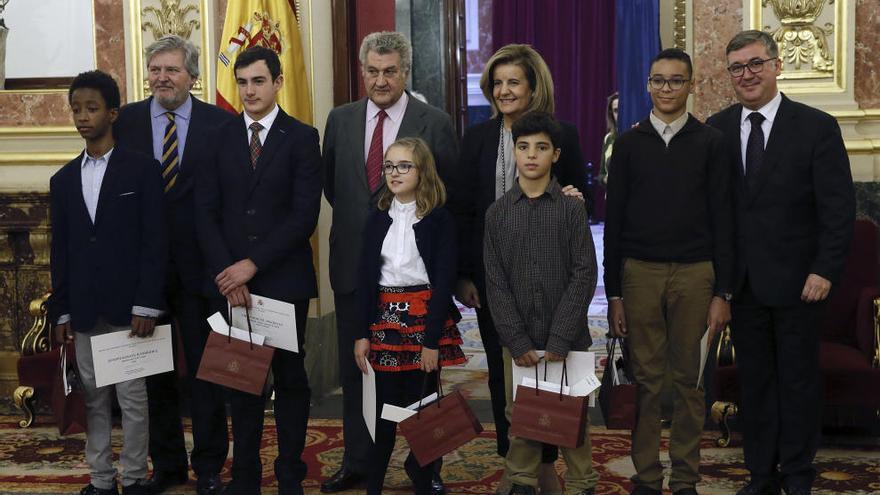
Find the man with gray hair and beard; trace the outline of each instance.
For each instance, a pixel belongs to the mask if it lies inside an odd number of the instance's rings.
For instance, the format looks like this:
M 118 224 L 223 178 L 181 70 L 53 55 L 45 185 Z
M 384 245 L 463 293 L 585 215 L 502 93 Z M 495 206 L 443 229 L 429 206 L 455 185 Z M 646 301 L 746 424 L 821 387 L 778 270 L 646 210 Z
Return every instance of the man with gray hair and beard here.
M 235 118 L 232 114 L 192 96 L 190 91 L 199 77 L 198 50 L 192 43 L 172 34 L 151 43 L 145 51 L 150 98 L 123 106 L 114 127 L 115 138 L 120 145 L 154 157 L 161 163 L 170 249 L 165 295 L 170 309 L 175 345 L 180 340 L 185 358 L 192 400 L 190 404 L 194 444 L 190 460 L 197 479 L 197 494 L 205 495 L 219 494 L 223 487 L 219 474 L 228 454 L 228 437 L 225 407 L 221 387 L 195 378 L 210 329 L 207 323 L 209 295 L 218 291 L 208 276 L 197 240 L 194 216 L 194 176 L 197 169 L 212 164 L 206 162 L 216 129 Z M 188 463 L 182 428 L 176 370 L 147 378 L 150 421 L 150 438 L 149 449 L 153 464 L 153 474 L 148 483 L 148 493 L 157 494 L 188 480 Z
M 340 375 L 343 391 L 343 431 L 345 451 L 340 469 L 321 485 L 321 492 L 328 493 L 339 492 L 353 487 L 364 478 L 369 467 L 371 440 L 362 416 L 362 378 L 353 358 L 354 343 L 364 330 L 358 327 L 355 287 L 357 282 L 363 230 L 367 215 L 386 187 L 381 175 L 384 152 L 397 139 L 404 137 L 418 137 L 427 142 L 433 154 L 438 171 L 450 194 L 447 203 L 452 208 L 456 190 L 453 184 L 454 170 L 458 154 L 458 144 L 449 115 L 416 99 L 406 91 L 406 82 L 412 66 L 412 48 L 408 39 L 399 32 L 376 32 L 365 36 L 360 49 L 360 60 L 366 97 L 333 109 L 329 115 L 323 137 L 324 190 L 326 198 L 333 208 L 329 266 L 336 310 Z M 432 486 L 432 493 L 444 493 L 438 463 Z

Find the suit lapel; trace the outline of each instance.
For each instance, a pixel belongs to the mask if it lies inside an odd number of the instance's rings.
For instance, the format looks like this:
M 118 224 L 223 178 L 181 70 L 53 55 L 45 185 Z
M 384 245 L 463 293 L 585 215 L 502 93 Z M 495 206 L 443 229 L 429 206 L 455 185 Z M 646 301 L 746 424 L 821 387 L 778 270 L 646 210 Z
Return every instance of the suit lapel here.
M 738 104 L 734 108 L 730 113 L 726 131 L 729 135 L 734 137 L 733 142 L 733 148 L 731 151 L 735 157 L 734 162 L 736 165 L 736 177 L 737 185 L 741 190 L 745 190 L 745 172 L 741 148 L 741 120 L 742 106 Z
M 124 158 L 121 157 L 122 153 L 117 146 L 110 156 L 100 189 L 98 203 L 97 203 L 94 226 L 99 225 L 108 202 L 114 188 L 114 183 L 122 172 L 122 167 L 118 162 Z
M 359 181 L 363 186 L 365 190 L 369 191 L 369 186 L 366 174 L 366 157 L 364 154 L 364 143 L 366 128 L 366 112 L 368 99 L 364 98 L 356 107 L 353 117 L 347 124 L 349 133 L 353 147 L 350 152 L 354 158 L 352 162 Z
M 783 96 L 772 125 L 769 138 L 766 145 L 763 160 L 755 182 L 755 187 L 749 190 L 749 202 L 753 201 L 764 186 L 781 159 L 783 154 L 785 143 L 787 140 L 784 131 L 788 126 L 786 122 L 791 114 L 787 99 Z
M 250 195 L 266 169 L 272 165 L 274 156 L 281 146 L 283 141 L 287 138 L 288 126 L 288 117 L 286 113 L 279 108 L 278 114 L 269 130 L 256 164 L 255 169 L 251 175 L 248 191 Z
M 91 226 L 94 225 L 89 215 L 83 194 L 82 181 L 82 162 L 85 152 L 84 150 L 77 158 L 75 163 L 77 164 L 75 178 L 71 185 L 70 197 L 74 199 L 71 204 L 77 205 L 81 216 L 85 219 L 85 223 Z
M 178 177 L 174 186 L 165 196 L 174 199 L 180 196 L 188 190 L 192 186 L 193 166 L 194 168 L 193 160 L 186 158 L 189 157 L 197 156 L 202 152 L 198 147 L 199 139 L 196 135 L 198 130 L 203 124 L 204 116 L 202 112 L 202 107 L 194 97 L 190 96 L 192 103 L 192 107 L 184 149 L 187 155 L 180 155 Z

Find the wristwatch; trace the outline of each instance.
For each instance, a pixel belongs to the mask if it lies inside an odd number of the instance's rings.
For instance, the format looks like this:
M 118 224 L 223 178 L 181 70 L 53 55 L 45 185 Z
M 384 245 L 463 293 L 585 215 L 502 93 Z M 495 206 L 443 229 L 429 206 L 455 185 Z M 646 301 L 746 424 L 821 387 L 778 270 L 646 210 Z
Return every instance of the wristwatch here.
M 720 298 L 727 302 L 731 302 L 733 298 L 733 294 L 728 292 L 715 292 L 714 295 L 715 296 Z

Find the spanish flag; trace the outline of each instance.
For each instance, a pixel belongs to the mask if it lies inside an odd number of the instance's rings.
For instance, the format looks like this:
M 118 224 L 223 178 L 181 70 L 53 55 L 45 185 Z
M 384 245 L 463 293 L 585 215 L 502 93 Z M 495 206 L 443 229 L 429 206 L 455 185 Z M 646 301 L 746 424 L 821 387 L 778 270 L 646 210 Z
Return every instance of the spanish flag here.
M 287 113 L 308 124 L 313 122 L 312 108 L 297 17 L 293 0 L 235 0 L 228 3 L 217 63 L 217 106 L 238 114 L 243 108 L 238 92 L 233 68 L 237 55 L 251 46 L 260 45 L 278 52 L 285 83 L 277 96 L 277 102 Z

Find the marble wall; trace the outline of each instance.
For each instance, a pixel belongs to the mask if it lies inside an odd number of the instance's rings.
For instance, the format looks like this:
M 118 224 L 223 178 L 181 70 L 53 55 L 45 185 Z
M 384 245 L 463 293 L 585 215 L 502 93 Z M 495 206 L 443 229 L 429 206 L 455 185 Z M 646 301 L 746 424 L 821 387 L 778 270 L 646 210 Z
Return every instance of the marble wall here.
M 49 92 L 30 92 L 0 92 L 0 108 L 4 108 L 0 115 L 0 127 L 36 126 L 64 126 L 71 125 L 71 119 L 67 102 L 67 95 L 65 91 Z M 123 101 L 125 101 L 125 56 L 123 3 L 117 0 L 94 0 L 96 35 L 97 68 L 111 74 L 120 86 Z
M 855 57 L 855 98 L 862 109 L 880 108 L 880 11 L 877 0 L 858 0 L 856 6 L 856 34 Z
M 742 28 L 743 8 L 743 0 L 693 0 L 693 57 L 696 84 L 693 100 L 693 114 L 701 120 L 726 107 L 736 100 L 726 68 L 725 48 L 728 42 Z

